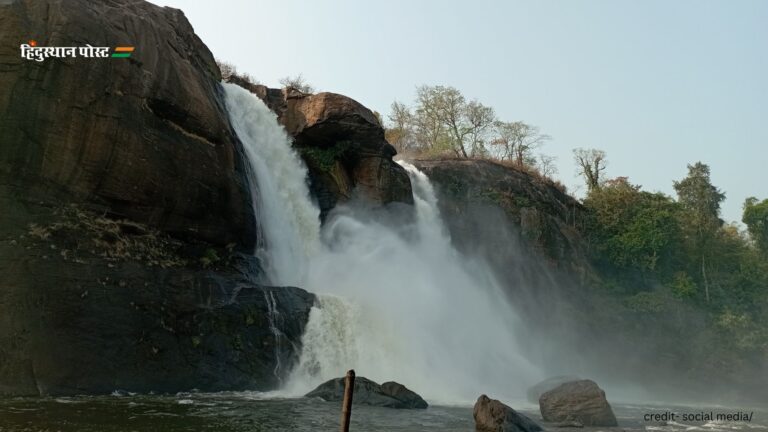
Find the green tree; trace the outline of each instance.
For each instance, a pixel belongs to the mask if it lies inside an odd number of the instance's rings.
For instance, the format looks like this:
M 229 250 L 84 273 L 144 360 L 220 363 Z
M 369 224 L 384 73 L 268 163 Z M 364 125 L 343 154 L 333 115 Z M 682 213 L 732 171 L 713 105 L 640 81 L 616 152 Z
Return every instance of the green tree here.
M 686 227 L 687 235 L 693 254 L 697 257 L 700 264 L 700 272 L 705 292 L 706 302 L 710 302 L 710 287 L 707 271 L 713 248 L 713 244 L 719 229 L 722 225 L 722 221 L 719 217 L 720 205 L 726 195 L 711 183 L 709 166 L 700 162 L 693 165 L 688 165 L 688 176 L 682 180 L 674 182 L 674 187 L 677 193 L 679 202 L 684 212 L 684 218 L 682 226 Z
M 585 206 L 590 210 L 588 221 L 588 238 L 598 257 L 621 269 L 636 271 L 643 275 L 647 273 L 668 273 L 674 265 L 681 237 L 678 221 L 679 206 L 669 197 L 660 193 L 652 193 L 641 191 L 639 186 L 631 184 L 625 176 L 605 182 L 602 188 L 592 190 L 584 201 Z
M 756 197 L 750 197 L 745 201 L 744 206 L 742 221 L 747 227 L 749 233 L 752 240 L 764 255 L 768 255 L 768 199 L 759 202 Z

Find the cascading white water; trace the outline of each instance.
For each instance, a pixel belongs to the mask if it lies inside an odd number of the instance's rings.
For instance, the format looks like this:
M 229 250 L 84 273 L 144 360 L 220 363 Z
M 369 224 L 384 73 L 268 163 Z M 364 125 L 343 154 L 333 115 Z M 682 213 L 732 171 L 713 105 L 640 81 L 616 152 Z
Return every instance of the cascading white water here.
M 470 402 L 481 393 L 517 397 L 542 375 L 521 354 L 521 348 L 512 331 L 516 324 L 516 316 L 487 267 L 458 253 L 452 246 L 440 217 L 435 194 L 426 176 L 410 165 L 402 163 L 408 172 L 413 186 L 416 215 L 413 221 L 397 227 L 362 216 L 350 206 L 335 209 L 320 231 L 317 210 L 310 199 L 305 181 L 306 169 L 292 150 L 289 141 L 272 114 L 257 97 L 238 87 L 224 84 L 228 108 L 234 127 L 245 147 L 258 183 L 258 214 L 267 243 L 266 256 L 274 269 L 272 282 L 298 285 L 318 294 L 318 305 L 312 309 L 304 336 L 300 362 L 290 376 L 282 394 L 301 395 L 327 379 L 342 376 L 347 369 L 354 368 L 358 375 L 378 381 L 397 380 L 432 401 Z
M 250 92 L 234 84 L 222 83 L 230 120 L 242 143 L 248 160 L 254 198 L 255 211 L 258 216 L 265 242 L 255 252 L 262 262 L 270 282 L 274 284 L 299 286 L 305 280 L 309 256 L 317 250 L 320 226 L 318 208 L 311 202 L 309 190 L 306 182 L 307 172 L 299 157 L 291 148 L 291 141 L 282 127 L 277 122 L 275 114 Z
M 285 336 L 281 329 L 283 322 L 281 315 L 278 309 L 276 300 L 272 291 L 265 291 L 264 296 L 267 307 L 267 318 L 270 330 L 275 339 L 274 348 L 274 353 L 276 361 L 275 367 L 273 371 L 274 376 L 280 381 L 282 381 L 282 367 L 283 347 L 285 339 Z

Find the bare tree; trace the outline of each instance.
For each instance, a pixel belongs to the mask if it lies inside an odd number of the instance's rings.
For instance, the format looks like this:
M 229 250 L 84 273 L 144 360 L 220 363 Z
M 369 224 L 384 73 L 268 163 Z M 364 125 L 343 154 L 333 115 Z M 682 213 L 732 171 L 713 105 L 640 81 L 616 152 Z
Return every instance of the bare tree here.
M 486 139 L 495 120 L 495 114 L 493 108 L 484 105 L 475 100 L 468 102 L 465 108 L 465 115 L 467 123 L 468 133 L 467 132 L 468 143 L 471 153 L 471 157 L 483 156 L 487 151 L 485 147 Z
M 240 84 L 243 82 L 236 82 L 239 81 L 243 81 L 248 84 L 255 85 L 261 84 L 254 78 L 249 74 L 245 72 L 239 72 L 236 67 L 236 66 L 231 63 L 223 61 L 217 59 L 216 62 L 220 70 L 221 74 L 223 80 L 227 82 L 234 82 Z
M 422 86 L 417 89 L 417 104 L 414 121 L 417 136 L 420 141 L 425 143 L 428 148 L 437 151 L 449 150 L 457 156 L 466 158 L 486 152 L 484 148 L 487 134 L 495 118 L 494 110 L 474 100 L 468 103 L 459 90 L 449 86 Z
M 535 150 L 549 140 L 549 136 L 540 132 L 539 128 L 522 122 L 507 122 L 497 121 L 494 109 L 475 100 L 468 101 L 460 91 L 450 86 L 424 86 L 417 87 L 416 102 L 412 109 L 397 101 L 392 104 L 386 136 L 389 142 L 401 150 L 418 148 L 436 154 L 444 154 L 448 152 L 463 158 L 492 156 L 500 160 L 510 160 L 520 166 L 537 167 L 540 163 L 547 173 L 555 174 L 554 158 L 544 156 L 536 157 Z
M 435 86 L 427 90 L 432 97 L 431 101 L 435 106 L 436 112 L 439 120 L 445 126 L 450 138 L 451 147 L 457 156 L 469 157 L 464 144 L 464 139 L 467 132 L 463 124 L 463 118 L 466 102 L 464 96 L 456 89 L 452 87 Z
M 535 165 L 536 161 L 533 151 L 544 144 L 550 137 L 540 132 L 538 128 L 520 121 L 512 122 L 503 122 L 499 121 L 494 124 L 496 136 L 492 143 L 501 148 L 501 159 L 513 160 L 519 166 L 530 166 Z
M 419 143 L 428 150 L 441 150 L 442 144 L 447 142 L 445 127 L 441 120 L 438 110 L 437 104 L 434 102 L 436 98 L 432 87 L 422 86 L 417 89 L 417 97 L 413 120 L 416 138 Z
M 542 175 L 550 178 L 557 174 L 557 168 L 555 164 L 557 157 L 551 156 L 544 154 L 539 154 L 539 158 L 538 167 Z
M 413 149 L 417 144 L 414 139 L 414 117 L 410 110 L 405 104 L 396 101 L 391 104 L 391 114 L 388 116 L 389 124 L 385 131 L 385 136 L 388 142 L 394 146 L 399 151 L 403 152 Z
M 296 90 L 303 93 L 310 94 L 314 93 L 316 89 L 308 83 L 305 79 L 301 73 L 293 77 L 289 76 L 282 78 L 279 82 L 284 88 Z
M 578 166 L 579 170 L 579 174 L 583 176 L 588 189 L 588 191 L 599 189 L 602 182 L 602 177 L 607 165 L 606 155 L 604 151 L 596 149 L 591 149 L 577 148 L 573 150 L 574 155 L 574 159 Z
M 216 59 L 216 62 L 220 70 L 222 78 L 226 82 L 232 75 L 236 75 L 237 73 L 236 67 L 231 63 Z

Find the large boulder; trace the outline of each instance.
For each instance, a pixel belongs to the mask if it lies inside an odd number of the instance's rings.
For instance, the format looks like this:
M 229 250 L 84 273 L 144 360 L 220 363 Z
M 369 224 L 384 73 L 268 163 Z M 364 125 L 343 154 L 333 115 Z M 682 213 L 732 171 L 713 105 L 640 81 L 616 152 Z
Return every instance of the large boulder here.
M 250 248 L 255 242 L 254 216 L 239 147 L 220 96 L 220 73 L 211 53 L 194 32 L 182 11 L 137 0 L 92 1 L 88 0 L 17 0 L 0 2 L 0 146 L 0 183 L 9 185 L 25 195 L 54 194 L 73 202 L 102 204 L 113 214 L 151 225 L 173 234 L 223 245 L 234 243 Z M 33 38 L 41 46 L 135 46 L 131 58 L 49 58 L 41 62 L 21 58 L 19 47 Z
M 488 398 L 486 395 L 481 395 L 478 399 L 474 406 L 473 415 L 475 422 L 477 431 L 486 432 L 535 432 L 544 430 L 538 424 L 529 418 L 497 400 Z
M 309 170 L 312 191 L 318 200 L 323 218 L 336 204 L 351 199 L 355 193 L 378 206 L 396 202 L 413 204 L 410 181 L 406 171 L 392 159 L 397 151 L 385 140 L 383 128 L 376 116 L 360 103 L 346 96 L 328 92 L 308 94 L 289 89 L 279 90 L 252 84 L 234 75 L 230 81 L 246 88 L 261 98 L 278 116 L 279 121 L 294 140 L 294 145 L 302 156 Z
M 546 379 L 529 388 L 526 393 L 527 399 L 530 403 L 538 404 L 541 395 L 567 382 L 575 381 L 579 380 L 579 377 L 573 376 L 555 376 Z
M 565 383 L 543 394 L 538 401 L 543 420 L 550 422 L 577 422 L 585 426 L 618 426 L 617 420 L 606 398 L 605 393 L 593 380 L 580 380 Z
M 425 409 L 429 406 L 426 401 L 417 394 L 401 384 L 394 382 L 386 382 L 380 385 L 364 377 L 355 377 L 353 396 L 353 404 L 357 404 L 404 409 Z M 305 395 L 305 397 L 316 397 L 328 401 L 342 401 L 344 391 L 344 378 L 335 378 L 324 383 Z

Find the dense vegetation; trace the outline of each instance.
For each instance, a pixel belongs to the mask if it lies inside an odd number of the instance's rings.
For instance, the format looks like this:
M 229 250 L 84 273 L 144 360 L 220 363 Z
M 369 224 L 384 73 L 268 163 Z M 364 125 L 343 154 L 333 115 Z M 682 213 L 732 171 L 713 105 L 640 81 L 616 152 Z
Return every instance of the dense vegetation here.
M 693 341 L 703 364 L 733 373 L 752 360 L 762 364 L 768 352 L 768 264 L 765 236 L 768 223 L 768 199 L 761 202 L 752 197 L 745 202 L 743 222 L 747 226 L 748 234 L 739 230 L 739 226 L 723 223 L 719 216 L 720 204 L 726 196 L 710 182 L 709 166 L 701 163 L 689 165 L 688 177 L 674 183 L 677 199 L 658 193 L 650 193 L 622 178 L 605 181 L 591 189 L 584 202 L 589 211 L 583 231 L 589 243 L 591 255 L 601 275 L 604 287 L 623 299 L 631 309 L 654 316 L 679 314 L 681 310 L 696 311 L 704 325 L 685 320 L 679 322 L 674 332 Z

